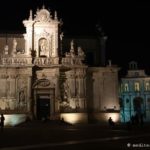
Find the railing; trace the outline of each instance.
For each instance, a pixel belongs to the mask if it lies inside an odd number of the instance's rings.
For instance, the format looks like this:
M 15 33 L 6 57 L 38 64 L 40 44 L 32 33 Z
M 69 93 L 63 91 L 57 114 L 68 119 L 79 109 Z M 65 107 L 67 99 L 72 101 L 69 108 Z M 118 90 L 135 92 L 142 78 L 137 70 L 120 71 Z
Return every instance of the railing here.
M 1 58 L 1 60 L 0 64 L 3 65 L 17 66 L 21 66 L 32 65 L 32 58 L 30 57 L 31 58 L 19 57 L 3 57 L 5 58 Z M 59 63 L 59 58 L 35 58 L 33 64 L 36 65 L 42 66 L 55 65 Z
M 53 65 L 57 65 L 59 62 L 59 58 L 55 58 L 51 57 L 52 58 L 48 58 L 44 57 L 46 58 L 35 58 L 34 61 L 34 65 L 45 66 Z
M 1 64 L 4 65 L 15 65 L 16 66 L 17 65 L 22 66 L 27 65 L 31 65 L 32 63 L 32 58 L 19 58 L 5 57 L 6 58 L 1 58 Z
M 0 64 L 3 65 L 17 66 L 21 66 L 32 65 L 32 58 L 30 57 L 3 57 L 5 58 L 1 58 Z M 44 66 L 57 65 L 59 64 L 59 60 L 58 56 L 57 58 L 50 57 L 52 58 L 43 58 L 37 57 L 39 58 L 34 58 L 33 64 L 39 66 Z M 81 57 L 64 57 L 63 59 L 62 57 L 61 64 L 64 65 L 83 65 L 82 61 L 85 60 Z
M 81 57 L 64 57 L 66 58 L 62 58 L 62 64 L 65 65 L 83 65 L 82 61 L 85 60 Z

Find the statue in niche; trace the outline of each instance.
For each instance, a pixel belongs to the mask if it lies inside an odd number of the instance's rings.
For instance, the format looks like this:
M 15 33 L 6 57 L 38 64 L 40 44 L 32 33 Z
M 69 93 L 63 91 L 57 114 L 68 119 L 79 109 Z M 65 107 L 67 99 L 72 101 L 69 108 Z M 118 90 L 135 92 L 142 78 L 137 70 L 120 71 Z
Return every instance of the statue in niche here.
M 47 46 L 47 40 L 45 39 L 41 39 L 39 42 L 39 43 L 40 56 L 46 56 L 47 52 L 47 48 L 48 44 Z
M 12 54 L 12 55 L 19 54 L 24 54 L 25 52 L 25 50 L 23 49 L 17 49 L 17 45 L 18 45 L 17 41 L 14 37 L 13 41 Z
M 25 104 L 25 93 L 24 89 L 21 89 L 19 93 L 19 104 L 21 105 Z

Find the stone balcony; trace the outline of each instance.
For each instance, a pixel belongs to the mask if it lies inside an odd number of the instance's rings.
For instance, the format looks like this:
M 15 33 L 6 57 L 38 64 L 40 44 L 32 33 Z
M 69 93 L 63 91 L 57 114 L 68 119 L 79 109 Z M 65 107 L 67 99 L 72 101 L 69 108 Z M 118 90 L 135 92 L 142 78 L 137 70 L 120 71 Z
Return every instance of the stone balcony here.
M 43 57 L 38 57 L 34 58 L 34 62 L 33 59 L 30 57 L 14 57 L 8 56 L 10 57 L 6 56 L 8 57 L 2 57 L 0 63 L 0 65 L 5 66 L 15 66 L 13 67 L 20 66 L 26 66 L 35 65 L 45 67 L 43 66 L 48 66 L 59 65 L 59 58 L 57 57 L 49 57 L 51 58 Z M 61 60 L 61 64 L 65 66 L 79 66 L 84 65 L 83 60 L 84 60 L 83 57 L 75 56 L 77 57 L 63 57 Z
M 64 65 L 68 66 L 69 64 L 69 66 L 78 65 L 84 65 L 82 61 L 84 60 L 83 57 L 77 57 L 79 56 L 75 57 L 66 57 L 62 58 L 62 65 Z
M 51 58 L 43 57 L 37 57 L 39 58 L 35 58 L 33 64 L 39 66 L 44 66 L 57 65 L 59 64 L 59 58 L 57 57 L 49 57 Z
M 30 57 L 4 57 L 2 58 L 1 59 L 1 63 L 0 61 L 1 65 L 7 66 L 5 65 L 14 66 L 21 66 L 32 65 L 32 58 Z
M 16 66 L 14 67 L 19 66 L 28 66 L 32 65 L 43 66 L 58 65 L 59 64 L 59 60 L 58 56 L 57 58 L 45 58 L 47 57 L 43 58 L 42 57 L 40 58 L 41 57 L 36 58 L 35 57 L 33 62 L 33 59 L 30 57 L 13 57 L 9 56 L 11 57 L 5 57 L 1 58 L 0 65 L 5 66 Z

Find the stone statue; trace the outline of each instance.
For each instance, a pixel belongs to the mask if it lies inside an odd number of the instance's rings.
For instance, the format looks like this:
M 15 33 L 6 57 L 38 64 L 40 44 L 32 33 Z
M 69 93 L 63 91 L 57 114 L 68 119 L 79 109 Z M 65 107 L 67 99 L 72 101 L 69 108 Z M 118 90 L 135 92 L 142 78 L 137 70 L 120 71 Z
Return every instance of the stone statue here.
M 73 39 L 70 43 L 70 53 L 71 57 L 75 57 L 74 46 L 74 42 Z
M 70 43 L 71 49 L 72 50 L 74 50 L 74 43 L 73 39 Z
M 40 39 L 40 55 L 46 55 L 47 47 L 47 43 L 46 39 L 42 39 L 41 41 Z
M 85 55 L 81 47 L 78 47 L 78 56 L 83 57 L 85 57 Z
M 5 45 L 4 50 L 4 54 L 7 55 L 8 55 L 9 47 L 8 45 Z
M 20 103 L 24 103 L 25 101 L 25 95 L 24 90 L 21 90 L 19 93 L 19 101 Z
M 13 40 L 13 51 L 14 53 L 18 50 L 16 50 L 17 46 L 17 42 L 15 38 Z
M 63 32 L 61 32 L 60 37 L 61 42 L 64 36 Z

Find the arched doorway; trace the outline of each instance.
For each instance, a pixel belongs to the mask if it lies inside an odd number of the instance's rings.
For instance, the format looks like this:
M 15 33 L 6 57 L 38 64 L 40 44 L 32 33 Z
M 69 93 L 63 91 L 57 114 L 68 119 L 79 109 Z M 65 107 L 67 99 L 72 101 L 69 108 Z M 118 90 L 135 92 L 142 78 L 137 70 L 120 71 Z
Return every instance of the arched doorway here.
M 35 118 L 36 118 L 40 120 L 43 118 L 50 118 L 48 119 L 52 118 L 55 113 L 55 89 L 54 84 L 50 83 L 51 82 L 47 79 L 41 79 L 37 80 L 33 85 L 34 91 L 34 114 Z
M 143 99 L 141 97 L 137 97 L 135 98 L 134 98 L 133 102 L 134 112 L 138 114 L 141 114 L 142 112 Z
M 36 112 L 37 119 L 41 120 L 41 119 L 45 118 L 45 119 L 50 117 L 50 104 L 51 106 L 50 100 L 51 102 L 50 96 L 47 92 L 46 94 L 37 94 L 36 105 L 37 103 L 36 108 L 36 110 L 37 114 Z

